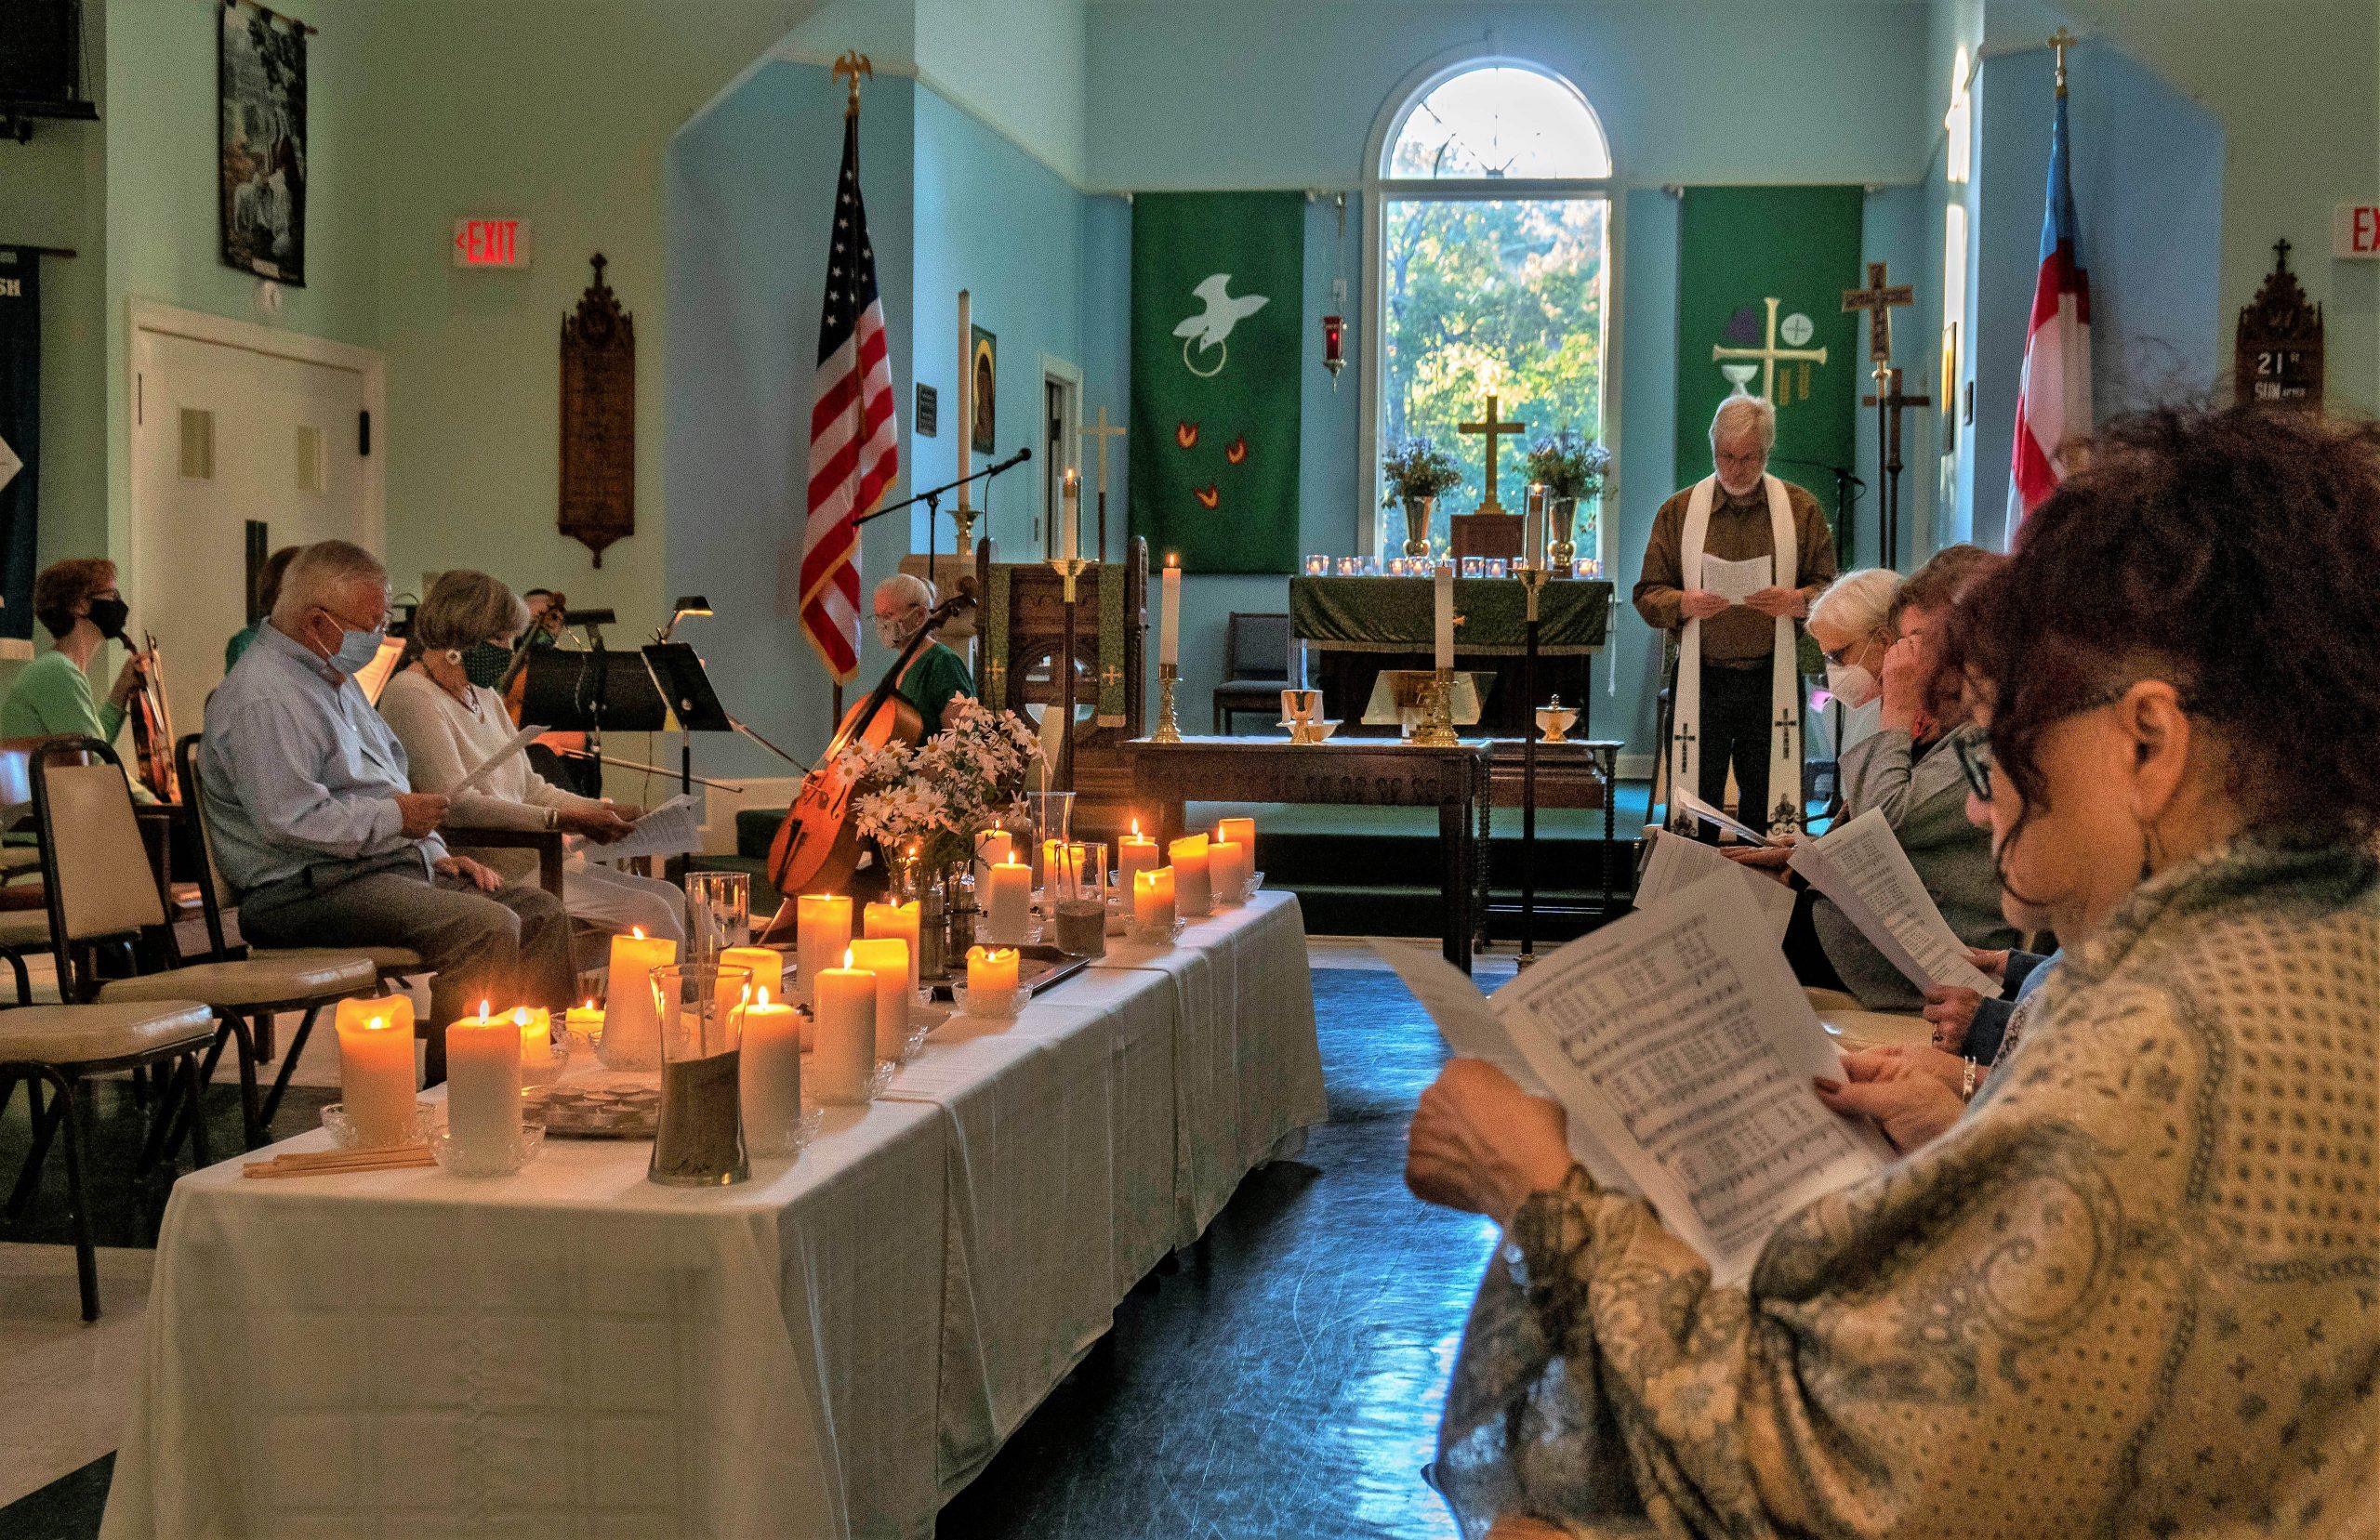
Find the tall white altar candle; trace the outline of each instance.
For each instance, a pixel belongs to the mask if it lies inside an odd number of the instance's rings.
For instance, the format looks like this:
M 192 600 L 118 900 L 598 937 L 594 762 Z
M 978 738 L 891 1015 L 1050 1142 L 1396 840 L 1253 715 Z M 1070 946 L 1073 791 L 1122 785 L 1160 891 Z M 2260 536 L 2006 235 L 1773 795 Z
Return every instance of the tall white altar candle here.
M 1063 477 L 1061 521 L 1062 537 L 1061 557 L 1071 561 L 1078 557 L 1080 519 L 1080 480 L 1078 469 L 1068 467 Z
M 908 961 L 907 987 L 914 993 L 919 985 L 920 919 L 919 903 L 915 901 L 897 903 L 871 903 L 866 906 L 863 917 L 864 934 L 866 939 L 901 939 L 906 943 Z
M 848 896 L 826 894 L 799 895 L 797 902 L 797 926 L 798 993 L 814 1000 L 814 981 L 821 972 L 833 968 L 852 941 L 852 901 Z
M 744 1007 L 739 1086 L 742 1117 L 748 1151 L 756 1155 L 780 1155 L 791 1152 L 793 1129 L 800 1115 L 801 1017 L 771 989 L 756 987 L 753 1003 Z
M 819 1101 L 851 1103 L 869 1100 L 869 1082 L 876 1065 L 875 1010 L 877 981 L 875 973 L 847 966 L 823 968 L 813 980 L 813 1005 L 816 1038 L 815 1076 Z
M 1160 665 L 1179 665 L 1180 634 L 1181 576 L 1177 555 L 1168 554 L 1162 573 L 1161 584 Z
M 1016 862 L 1004 862 L 990 867 L 983 904 L 988 941 L 999 945 L 1020 945 L 1025 943 L 1030 923 L 1032 875 L 1030 866 Z
M 1454 615 L 1453 585 L 1456 568 L 1451 561 L 1439 563 L 1435 575 L 1434 594 L 1435 605 L 1435 646 L 1434 667 L 1442 670 L 1451 670 L 1454 659 L 1453 626 Z
M 876 1059 L 880 1061 L 898 1061 L 905 1052 L 910 1026 L 910 1005 L 915 994 L 910 984 L 911 966 L 909 943 L 902 938 L 855 939 L 851 949 L 852 967 L 870 972 L 875 978 Z
M 361 1144 L 377 1148 L 413 1141 L 416 1107 L 415 1013 L 411 999 L 402 994 L 384 997 L 353 997 L 337 1002 L 334 1023 L 339 1049 L 342 1105 Z
M 668 938 L 647 938 L 638 929 L 628 936 L 615 936 L 611 941 L 607 1005 L 603 1033 L 599 1046 L 599 1056 L 606 1067 L 615 1070 L 657 1070 L 661 1067 L 658 1025 L 650 981 L 651 968 L 677 961 L 677 943 Z
M 961 288 L 957 296 L 958 388 L 956 394 L 957 414 L 952 420 L 958 425 L 972 425 L 973 421 L 972 382 L 973 371 L 971 291 Z M 972 507 L 970 487 L 972 431 L 960 431 L 956 436 L 956 475 L 959 482 L 957 507 L 962 510 Z
M 1530 482 L 1527 487 L 1525 503 L 1526 508 L 1522 564 L 1532 568 L 1544 564 L 1544 530 L 1546 488 L 1543 482 Z
M 448 1125 L 457 1170 L 484 1173 L 496 1172 L 512 1162 L 522 1125 L 521 1029 L 509 1015 L 490 1019 L 483 1002 L 481 1016 L 452 1022 L 446 1032 L 448 1075 Z
M 1169 845 L 1169 857 L 1173 875 L 1174 899 L 1180 914 L 1196 918 L 1211 914 L 1213 905 L 1210 874 L 1209 838 L 1201 833 L 1175 840 Z

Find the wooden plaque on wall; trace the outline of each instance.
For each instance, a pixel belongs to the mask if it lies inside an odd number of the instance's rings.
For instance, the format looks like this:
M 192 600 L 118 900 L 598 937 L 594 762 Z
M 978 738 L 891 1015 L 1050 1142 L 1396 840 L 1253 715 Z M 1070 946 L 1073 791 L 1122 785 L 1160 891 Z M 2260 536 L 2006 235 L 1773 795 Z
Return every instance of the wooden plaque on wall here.
M 561 349 L 559 528 L 588 546 L 599 569 L 604 546 L 635 532 L 635 353 L 632 315 L 623 310 L 602 275 L 607 260 L 599 253 L 590 259 L 595 277 L 575 310 L 562 319 Z
M 2235 337 L 2235 402 L 2286 405 L 2320 412 L 2324 394 L 2324 322 L 2320 306 L 2309 303 L 2295 275 L 2287 269 L 2288 241 L 2276 242 L 2276 267 L 2264 282 L 2253 302 L 2241 312 Z

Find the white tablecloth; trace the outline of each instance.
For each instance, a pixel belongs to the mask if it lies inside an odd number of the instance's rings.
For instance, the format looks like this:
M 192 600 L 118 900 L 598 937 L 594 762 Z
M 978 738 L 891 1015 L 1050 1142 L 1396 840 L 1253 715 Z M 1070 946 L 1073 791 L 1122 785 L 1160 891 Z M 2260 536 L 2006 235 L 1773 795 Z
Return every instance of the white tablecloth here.
M 830 1112 L 825 1135 L 797 1161 L 755 1162 L 755 1180 L 730 1190 L 666 1190 L 642 1179 L 650 1145 L 549 1140 L 540 1160 L 514 1177 L 472 1182 L 425 1170 L 279 1181 L 245 1180 L 231 1161 L 178 1183 L 161 1242 L 140 1382 L 101 1531 L 112 1540 L 152 1535 L 926 1536 L 939 1503 L 972 1476 L 1107 1327 L 1115 1303 L 1171 1245 L 1194 1239 L 1250 1166 L 1324 1109 L 1301 916 L 1292 896 L 1270 894 L 1195 926 L 1172 950 L 1118 953 L 1029 1005 L 1014 1023 L 946 1023 L 873 1105 Z M 319 1133 L 283 1147 L 322 1148 Z

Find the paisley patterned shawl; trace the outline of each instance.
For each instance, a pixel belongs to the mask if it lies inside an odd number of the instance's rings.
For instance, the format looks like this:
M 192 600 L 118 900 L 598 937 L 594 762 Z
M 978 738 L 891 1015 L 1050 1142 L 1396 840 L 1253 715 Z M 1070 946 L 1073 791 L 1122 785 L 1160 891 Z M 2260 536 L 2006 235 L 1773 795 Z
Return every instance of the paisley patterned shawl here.
M 1435 1474 L 1469 1536 L 1509 1510 L 1598 1535 L 1654 1524 L 1665 1534 L 1892 1536 L 2374 1534 L 2380 1358 L 2380 862 L 2360 849 L 2288 849 L 2245 839 L 2152 878 L 2059 967 L 2030 1031 L 1956 1127 L 1879 1177 L 1809 1206 L 1774 1235 L 1747 1289 L 1712 1287 L 1705 1266 L 1639 1202 L 1595 1191 L 1582 1173 L 1524 1208 L 1472 1314 L 1450 1394 Z

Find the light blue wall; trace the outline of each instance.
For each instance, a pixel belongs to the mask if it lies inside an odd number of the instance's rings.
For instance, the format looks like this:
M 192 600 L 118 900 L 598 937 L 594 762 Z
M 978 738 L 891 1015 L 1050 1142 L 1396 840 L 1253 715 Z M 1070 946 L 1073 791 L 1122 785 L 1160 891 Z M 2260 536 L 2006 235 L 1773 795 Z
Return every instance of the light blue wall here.
M 1086 136 L 1084 91 L 1088 38 L 1086 0 L 926 0 L 916 7 L 917 59 L 931 84 L 979 119 L 998 124 L 1020 143 L 1077 183 L 1083 179 Z
M 1616 455 L 1618 497 L 1606 500 L 1606 516 L 1611 518 L 1616 589 L 1608 654 L 1598 660 L 1598 693 L 1593 702 L 1594 736 L 1624 736 L 1634 752 L 1651 755 L 1662 657 L 1659 639 L 1627 606 L 1656 510 L 1684 480 L 1708 473 L 1709 467 L 1677 464 L 1676 386 L 1680 203 L 1659 189 L 1639 189 L 1626 194 L 1620 278 L 1625 296 L 1624 327 L 1619 374 L 1624 415 L 1621 448 Z

